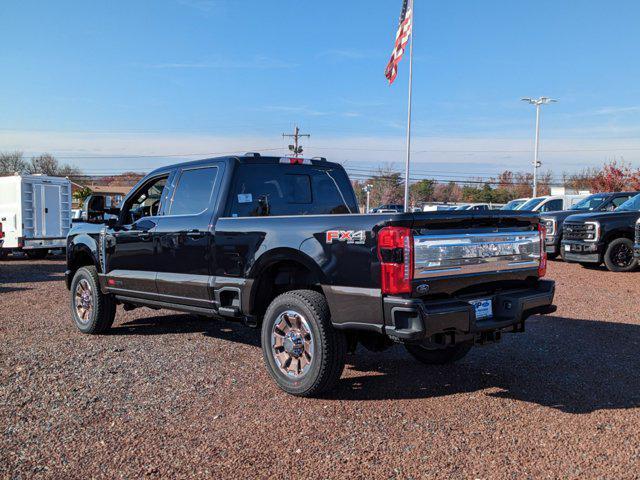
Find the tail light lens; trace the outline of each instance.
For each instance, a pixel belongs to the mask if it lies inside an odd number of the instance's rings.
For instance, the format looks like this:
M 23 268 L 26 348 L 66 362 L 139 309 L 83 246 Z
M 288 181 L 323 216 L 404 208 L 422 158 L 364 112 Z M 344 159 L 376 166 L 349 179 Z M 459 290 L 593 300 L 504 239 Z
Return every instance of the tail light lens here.
M 410 293 L 412 289 L 411 284 L 413 277 L 413 238 L 410 229 L 405 227 L 385 227 L 378 232 L 378 254 L 381 264 L 381 283 L 382 293 L 387 294 L 395 294 Z
M 4 234 L 3 227 L 2 223 L 0 221 L 0 239 L 4 238 Z
M 539 223 L 538 228 L 540 235 L 540 263 L 538 269 L 538 276 L 543 278 L 546 274 L 547 266 L 547 254 L 545 250 L 546 228 L 545 224 Z

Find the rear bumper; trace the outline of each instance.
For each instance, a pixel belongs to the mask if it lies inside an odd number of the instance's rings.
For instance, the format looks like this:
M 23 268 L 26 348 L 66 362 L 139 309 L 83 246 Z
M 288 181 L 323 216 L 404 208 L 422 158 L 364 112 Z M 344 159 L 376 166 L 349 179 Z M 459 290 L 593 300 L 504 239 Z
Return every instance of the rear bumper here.
M 414 298 L 384 297 L 385 333 L 394 340 L 402 342 L 419 342 L 434 338 L 438 341 L 438 336 L 449 337 L 449 341 L 459 341 L 470 338 L 480 338 L 488 332 L 503 331 L 524 331 L 524 321 L 531 315 L 551 313 L 556 310 L 553 301 L 555 290 L 555 282 L 548 280 L 539 280 L 535 288 L 501 292 L 488 297 L 492 300 L 493 318 L 477 320 L 473 306 L 463 299 L 442 300 L 427 302 Z
M 572 241 L 562 240 L 562 248 L 564 260 L 568 262 L 591 263 L 602 263 L 603 260 L 604 244 L 599 242 L 592 242 Z
M 50 238 L 28 239 L 24 239 L 22 249 L 26 250 L 33 249 L 45 249 L 66 248 L 66 238 L 62 237 L 63 238 Z

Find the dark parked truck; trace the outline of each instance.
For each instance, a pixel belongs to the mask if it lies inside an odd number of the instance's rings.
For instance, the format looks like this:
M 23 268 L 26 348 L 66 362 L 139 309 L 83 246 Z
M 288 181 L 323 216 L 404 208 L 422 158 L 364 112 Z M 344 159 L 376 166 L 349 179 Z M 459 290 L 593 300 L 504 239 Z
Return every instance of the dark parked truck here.
M 640 192 L 614 192 L 612 193 L 599 193 L 588 196 L 569 209 L 552 212 L 546 212 L 541 215 L 541 221 L 546 225 L 546 234 L 545 249 L 549 257 L 552 258 L 562 254 L 561 246 L 562 236 L 562 227 L 565 219 L 573 214 L 613 211 L 629 199 Z
M 634 231 L 636 222 L 640 216 L 640 195 L 636 195 L 625 202 L 612 212 L 578 214 L 567 217 L 563 225 L 562 234 L 563 238 L 562 243 L 564 261 L 577 262 L 587 267 L 600 265 L 604 262 L 609 270 L 615 272 L 625 272 L 634 270 L 639 262 L 634 256 Z
M 77 328 L 84 333 L 103 333 L 111 327 L 117 303 L 128 309 L 139 307 L 163 308 L 240 321 L 262 329 L 262 349 L 267 370 L 283 391 L 302 396 L 316 395 L 332 387 L 341 376 L 347 351 L 354 351 L 358 343 L 377 352 L 397 342 L 404 344 L 411 355 L 427 364 L 452 362 L 464 356 L 475 343 L 496 342 L 503 332 L 522 332 L 528 316 L 553 312 L 554 281 L 545 280 L 544 227 L 533 212 L 441 212 L 359 215 L 356 197 L 343 167 L 325 160 L 284 159 L 254 155 L 210 159 L 161 168 L 144 177 L 125 198 L 116 217 L 101 225 L 86 223 L 74 226 L 68 237 L 66 282 L 71 294 L 71 312 Z

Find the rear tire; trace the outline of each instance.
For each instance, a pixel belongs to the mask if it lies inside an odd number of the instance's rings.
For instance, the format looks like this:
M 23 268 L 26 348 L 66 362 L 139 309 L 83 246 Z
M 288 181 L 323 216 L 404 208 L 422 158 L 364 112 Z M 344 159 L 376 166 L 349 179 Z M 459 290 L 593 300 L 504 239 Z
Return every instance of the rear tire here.
M 94 266 L 87 266 L 78 269 L 73 278 L 71 285 L 71 307 L 72 315 L 75 325 L 82 333 L 91 334 L 100 334 L 108 331 L 111 327 L 115 318 L 116 308 L 115 301 L 111 295 L 102 293 L 100 289 L 97 271 Z
M 0 248 L 0 260 L 5 259 L 7 258 L 10 252 L 10 249 L 2 248 Z
M 465 341 L 446 348 L 429 349 L 419 344 L 405 344 L 405 347 L 409 354 L 422 363 L 429 365 L 442 365 L 452 363 L 461 359 L 470 351 L 473 345 L 473 341 Z
M 28 258 L 34 260 L 39 259 L 43 259 L 48 255 L 49 251 L 48 249 L 35 249 L 31 250 L 24 250 L 24 251 Z
M 619 238 L 610 242 L 604 254 L 604 262 L 608 270 L 614 272 L 627 272 L 635 270 L 638 264 L 638 260 L 634 258 L 633 249 L 633 241 L 627 238 Z
M 308 290 L 294 290 L 278 296 L 271 302 L 264 316 L 261 335 L 263 355 L 268 372 L 282 390 L 290 394 L 303 397 L 316 396 L 333 388 L 339 379 L 344 368 L 347 348 L 346 335 L 333 327 L 328 306 L 325 297 L 316 291 Z

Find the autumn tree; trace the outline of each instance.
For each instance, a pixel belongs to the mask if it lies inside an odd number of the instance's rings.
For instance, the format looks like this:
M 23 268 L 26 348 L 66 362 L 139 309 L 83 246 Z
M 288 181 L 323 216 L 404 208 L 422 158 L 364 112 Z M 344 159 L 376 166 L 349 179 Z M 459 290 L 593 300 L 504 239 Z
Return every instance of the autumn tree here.
M 591 190 L 595 192 L 613 192 L 624 191 L 634 175 L 631 170 L 630 166 L 624 163 L 618 164 L 616 159 L 605 164 L 601 171 L 598 172 L 591 181 Z
M 424 179 L 410 185 L 410 203 L 415 206 L 420 203 L 432 201 L 436 183 L 435 180 L 429 179 Z
M 383 167 L 378 169 L 377 173 L 372 177 L 368 183 L 372 185 L 370 200 L 372 206 L 388 204 L 401 204 L 403 200 L 403 187 L 404 183 L 400 173 L 394 171 L 389 167 Z

